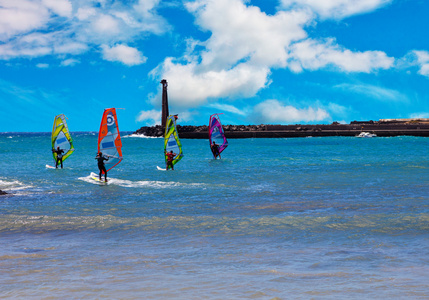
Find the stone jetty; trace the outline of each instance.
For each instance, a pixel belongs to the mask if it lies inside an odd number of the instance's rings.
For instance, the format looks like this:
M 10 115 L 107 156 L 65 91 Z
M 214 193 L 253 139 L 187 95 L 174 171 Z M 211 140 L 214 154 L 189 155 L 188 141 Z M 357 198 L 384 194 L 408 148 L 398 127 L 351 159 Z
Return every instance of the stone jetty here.
M 362 132 L 367 132 L 374 133 L 380 137 L 403 136 L 401 135 L 429 137 L 429 119 L 386 119 L 377 121 L 354 121 L 349 124 L 341 124 L 335 121 L 331 124 L 315 125 L 251 125 L 222 125 L 227 138 L 275 138 L 298 137 L 315 137 L 338 136 L 355 136 Z M 199 126 L 177 125 L 177 129 L 181 138 L 198 139 L 204 139 L 208 138 L 208 125 Z M 160 137 L 164 134 L 162 126 L 157 125 L 150 127 L 142 127 L 133 133 L 140 134 L 150 137 Z

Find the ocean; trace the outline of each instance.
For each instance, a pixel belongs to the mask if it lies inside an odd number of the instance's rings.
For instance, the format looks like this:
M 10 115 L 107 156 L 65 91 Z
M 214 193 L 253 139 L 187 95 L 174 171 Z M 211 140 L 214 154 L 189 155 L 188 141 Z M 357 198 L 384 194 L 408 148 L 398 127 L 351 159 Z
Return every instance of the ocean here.
M 96 133 L 72 133 L 76 150 L 64 163 L 64 169 L 47 169 L 44 165 L 53 163 L 49 133 L 0 133 L 0 189 L 11 194 L 0 197 L 0 299 L 321 299 L 429 299 L 429 138 L 401 137 L 360 139 L 351 137 L 248 139 L 231 139 L 220 160 L 213 160 L 207 140 L 182 139 L 184 157 L 175 167 L 175 171 L 158 171 L 157 166 L 164 167 L 163 139 L 138 137 L 122 132 L 123 161 L 108 173 L 109 185 L 101 185 L 90 178 L 90 173 L 98 171 L 96 162 L 97 140 Z

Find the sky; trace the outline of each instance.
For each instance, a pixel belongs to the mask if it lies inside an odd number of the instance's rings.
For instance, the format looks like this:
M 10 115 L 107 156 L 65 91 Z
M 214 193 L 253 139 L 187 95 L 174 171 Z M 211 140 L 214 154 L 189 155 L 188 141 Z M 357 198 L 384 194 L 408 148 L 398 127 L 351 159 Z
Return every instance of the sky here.
M 343 123 L 394 118 L 429 118 L 429 1 L 425 0 L 130 0 L 118 1 L 100 0 L 0 0 L 0 132 L 50 132 L 55 115 L 66 114 L 70 131 L 98 131 L 104 108 L 116 107 L 120 131 L 134 131 L 143 126 L 161 124 L 161 79 L 167 79 L 170 114 L 179 114 L 178 125 L 207 125 L 210 115 L 219 112 L 223 124 L 329 124 L 335 121 Z

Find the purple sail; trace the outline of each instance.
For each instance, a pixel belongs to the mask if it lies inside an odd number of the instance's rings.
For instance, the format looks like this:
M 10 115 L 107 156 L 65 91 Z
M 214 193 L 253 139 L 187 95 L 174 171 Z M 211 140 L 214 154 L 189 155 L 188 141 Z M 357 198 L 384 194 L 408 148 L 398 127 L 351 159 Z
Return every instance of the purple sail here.
M 211 149 L 212 149 L 213 155 L 216 159 L 216 155 L 213 151 L 213 147 L 212 147 L 213 143 L 216 143 L 219 147 L 219 154 L 228 146 L 228 142 L 226 138 L 219 118 L 218 114 L 214 114 L 210 116 L 209 127 L 209 140 Z

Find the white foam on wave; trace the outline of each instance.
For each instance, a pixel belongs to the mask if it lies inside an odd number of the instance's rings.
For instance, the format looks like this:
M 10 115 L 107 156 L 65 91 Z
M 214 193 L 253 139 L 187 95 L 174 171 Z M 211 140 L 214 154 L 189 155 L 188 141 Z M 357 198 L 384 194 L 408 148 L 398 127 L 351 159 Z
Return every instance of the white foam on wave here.
M 31 185 L 27 185 L 17 180 L 15 180 L 9 181 L 0 179 L 0 189 L 6 191 L 16 191 L 28 189 L 34 187 Z
M 129 134 L 131 135 L 126 135 L 121 138 L 145 138 L 149 139 L 154 138 L 162 138 L 160 137 L 154 137 L 146 136 L 142 134 Z
M 187 186 L 188 187 L 193 186 L 198 187 L 204 184 L 199 183 L 189 183 L 191 184 L 185 183 L 174 182 L 154 181 L 146 180 L 134 181 L 108 177 L 108 182 L 106 183 L 97 181 L 92 178 L 100 176 L 91 171 L 91 174 L 85 177 L 79 177 L 78 179 L 92 184 L 115 185 L 123 187 L 132 188 L 137 188 L 146 187 L 162 189 Z

